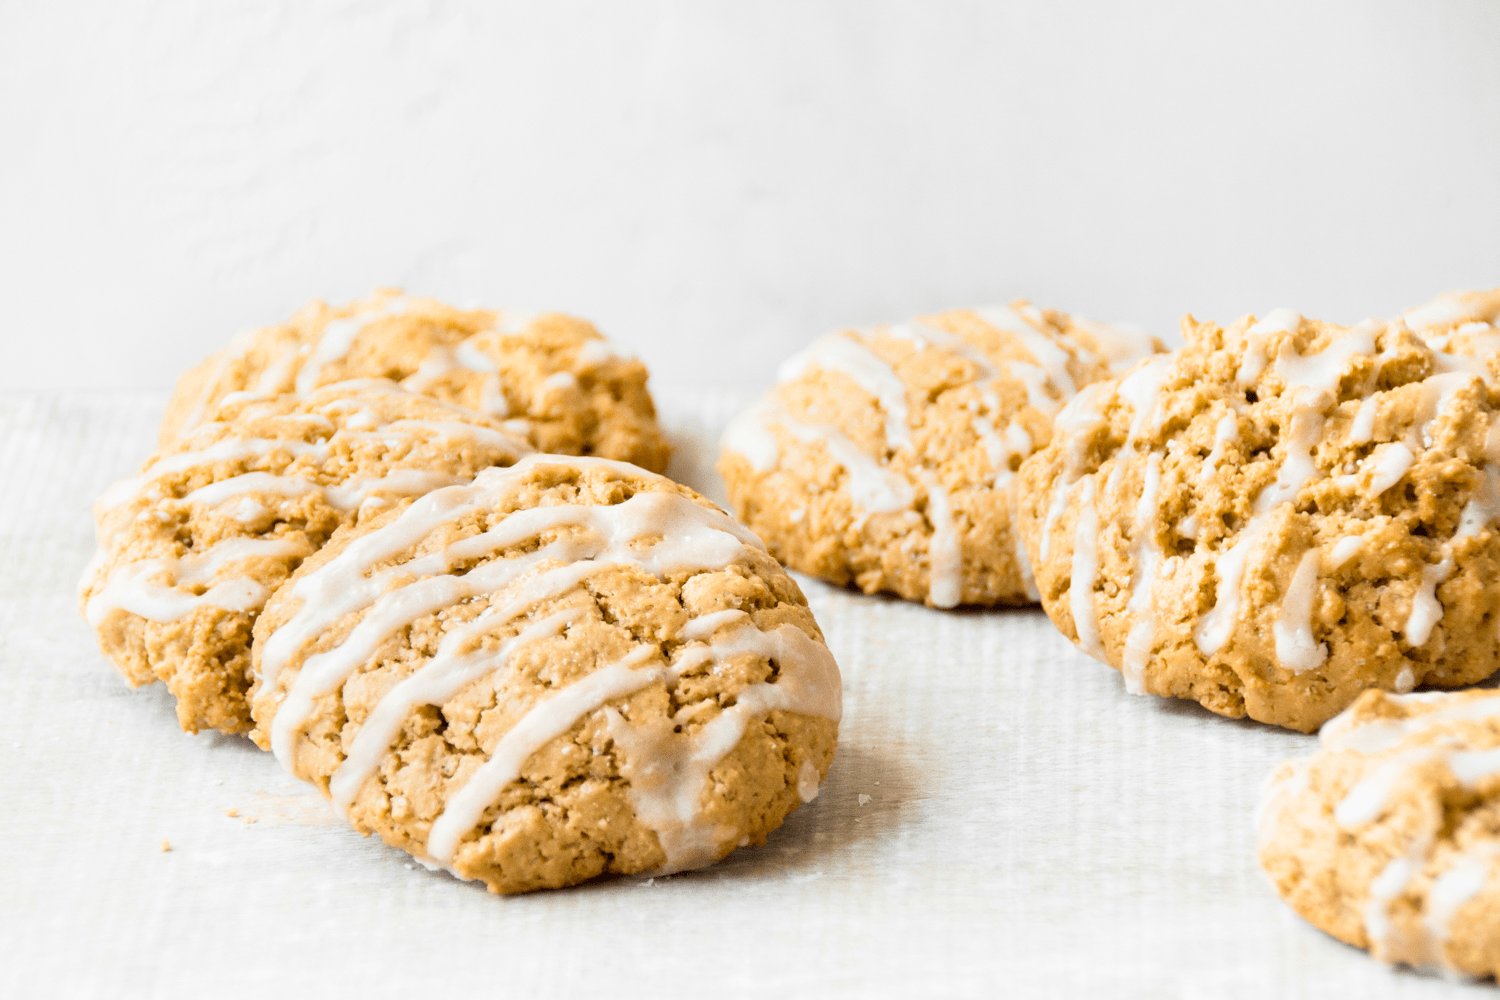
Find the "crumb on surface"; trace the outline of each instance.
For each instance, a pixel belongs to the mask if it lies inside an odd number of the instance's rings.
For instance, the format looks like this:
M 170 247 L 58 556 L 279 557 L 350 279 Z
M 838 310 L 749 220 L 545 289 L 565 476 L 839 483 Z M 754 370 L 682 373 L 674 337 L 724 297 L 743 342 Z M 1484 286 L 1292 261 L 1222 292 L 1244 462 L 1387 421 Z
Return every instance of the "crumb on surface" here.
M 164 853 L 172 851 L 172 846 L 167 838 L 162 838 L 160 841 L 160 851 Z
M 858 805 L 862 807 L 869 803 L 873 799 L 869 794 L 861 793 L 858 796 Z
M 231 818 L 235 818 L 239 816 L 239 811 L 235 808 L 227 808 L 223 811 L 225 816 Z

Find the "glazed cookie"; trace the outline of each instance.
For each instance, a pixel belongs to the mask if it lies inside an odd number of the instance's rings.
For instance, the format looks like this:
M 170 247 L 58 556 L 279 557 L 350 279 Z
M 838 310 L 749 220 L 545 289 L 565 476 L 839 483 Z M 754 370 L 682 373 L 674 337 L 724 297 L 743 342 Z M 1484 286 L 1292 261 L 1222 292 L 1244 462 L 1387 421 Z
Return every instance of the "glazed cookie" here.
M 1347 329 L 1278 311 L 1257 322 L 1249 317 L 1226 328 L 1184 320 L 1185 348 L 1145 363 L 1124 378 L 1087 387 L 1058 415 L 1054 440 L 1020 470 L 1020 522 L 1048 616 L 1083 651 L 1121 670 L 1129 691 L 1195 699 L 1213 711 L 1310 732 L 1371 686 L 1406 691 L 1421 683 L 1450 687 L 1474 683 L 1497 669 L 1500 490 L 1500 400 L 1483 361 L 1434 351 L 1402 324 L 1369 320 Z
M 339 535 L 277 592 L 256 625 L 256 736 L 292 773 L 319 786 L 354 827 L 501 894 L 568 885 L 608 873 L 671 872 L 711 864 L 738 846 L 762 843 L 793 809 L 814 797 L 834 755 L 841 701 L 839 671 L 797 586 L 752 534 L 688 488 L 623 463 L 538 454 L 478 477 L 472 486 L 443 489 Z
M 1500 973 L 1500 692 L 1484 690 L 1397 696 L 1370 690 L 1323 729 L 1318 753 L 1286 762 L 1268 782 L 1259 820 L 1259 858 L 1282 898 L 1314 926 L 1385 961 L 1476 977 Z
M 407 389 L 467 406 L 504 420 L 538 450 L 564 454 L 591 454 L 631 462 L 656 472 L 664 471 L 671 451 L 657 423 L 643 363 L 621 355 L 588 322 L 559 314 L 524 316 L 479 309 L 461 310 L 431 299 L 411 297 L 387 289 L 364 301 L 336 308 L 315 300 L 281 326 L 245 331 L 226 348 L 182 376 L 164 418 L 160 434 L 162 446 L 196 425 L 218 400 L 233 392 L 306 394 L 321 385 L 354 378 L 381 377 L 399 381 Z
M 511 463 L 531 448 L 495 421 L 469 409 L 405 391 L 387 380 L 360 380 L 327 386 L 304 397 L 226 400 L 210 419 L 150 458 L 139 475 L 112 486 L 95 505 L 99 549 L 80 585 L 81 607 L 103 650 L 133 686 L 163 680 L 177 700 L 178 719 L 187 732 L 212 727 L 230 733 L 249 731 L 250 629 L 267 596 L 339 528 L 391 505 L 396 499 L 471 480 L 481 469 Z
M 1028 564 L 1012 530 L 1012 475 L 1024 458 L 1049 441 L 1052 417 L 1078 387 L 1108 376 L 1112 366 L 1162 348 L 1149 335 L 1080 320 L 1019 302 L 1010 307 L 945 312 L 904 324 L 828 334 L 781 366 L 777 387 L 733 422 L 723 438 L 720 464 L 735 514 L 766 540 L 771 552 L 792 568 L 840 585 L 854 584 L 867 593 L 889 592 L 942 609 L 964 604 L 1022 603 L 1036 598 Z

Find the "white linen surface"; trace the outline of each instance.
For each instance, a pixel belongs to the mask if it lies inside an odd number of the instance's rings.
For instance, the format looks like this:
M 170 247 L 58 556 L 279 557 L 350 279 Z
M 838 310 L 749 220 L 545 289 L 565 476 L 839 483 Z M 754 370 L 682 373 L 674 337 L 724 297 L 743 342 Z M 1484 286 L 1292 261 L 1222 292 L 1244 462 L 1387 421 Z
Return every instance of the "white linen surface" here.
M 630 878 L 508 899 L 412 865 L 406 855 L 346 829 L 319 797 L 242 738 L 181 735 L 162 687 L 132 692 L 102 658 L 76 610 L 75 583 L 93 548 L 90 502 L 112 480 L 130 473 L 152 448 L 163 394 L 0 395 L 0 698 L 4 809 L 0 811 L 0 977 L 10 996 L 315 996 L 419 994 L 429 996 L 816 996 L 1379 997 L 1446 995 L 1475 988 L 1383 967 L 1307 926 L 1278 901 L 1255 861 L 1252 815 L 1262 780 L 1279 759 L 1311 749 L 1314 738 L 1214 716 L 1192 704 L 1126 695 L 1117 674 L 1077 653 L 1036 610 L 942 612 L 801 581 L 845 676 L 845 710 L 837 759 L 820 795 L 760 849 L 739 851 L 714 868 L 663 879 Z M 670 386 L 656 393 L 678 452 L 673 474 L 723 500 L 711 470 L 717 433 L 744 395 Z

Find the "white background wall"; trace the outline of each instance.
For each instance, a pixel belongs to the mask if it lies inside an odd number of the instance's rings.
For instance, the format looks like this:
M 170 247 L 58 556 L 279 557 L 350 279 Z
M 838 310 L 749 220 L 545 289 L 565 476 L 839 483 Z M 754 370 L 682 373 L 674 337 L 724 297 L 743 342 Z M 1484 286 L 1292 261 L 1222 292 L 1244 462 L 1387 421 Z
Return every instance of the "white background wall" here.
M 0 387 L 161 387 L 240 327 L 277 320 L 313 296 L 342 300 L 384 283 L 464 301 L 576 311 L 640 353 L 662 382 L 763 383 L 781 356 L 823 329 L 1016 296 L 1172 332 L 1182 312 L 1223 319 L 1280 305 L 1343 322 L 1396 311 L 1448 287 L 1500 284 L 1500 3 L 803 3 L 356 4 L 307 2 L 30 4 L 9 0 L 0 11 Z

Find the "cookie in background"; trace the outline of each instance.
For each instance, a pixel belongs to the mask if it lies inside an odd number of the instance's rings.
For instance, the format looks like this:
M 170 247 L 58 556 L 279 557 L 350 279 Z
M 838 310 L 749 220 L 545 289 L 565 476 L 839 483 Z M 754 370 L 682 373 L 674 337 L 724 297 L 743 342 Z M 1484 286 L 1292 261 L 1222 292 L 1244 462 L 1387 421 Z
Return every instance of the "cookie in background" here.
M 315 300 L 283 324 L 246 331 L 220 351 L 181 377 L 165 414 L 159 438 L 163 445 L 196 426 L 219 400 L 232 393 L 304 395 L 325 384 L 356 378 L 377 377 L 396 380 L 409 390 L 461 404 L 503 421 L 540 451 L 603 457 L 631 462 L 658 473 L 665 470 L 671 450 L 657 422 L 643 363 L 621 354 L 586 321 L 557 313 L 522 315 L 483 309 L 464 309 L 386 289 L 365 300 L 335 307 Z
M 462 406 L 406 391 L 388 380 L 338 382 L 299 396 L 287 394 L 265 399 L 239 393 L 210 410 L 208 420 L 169 442 L 134 476 L 111 487 L 94 506 L 99 549 L 80 582 L 80 607 L 102 650 L 133 687 L 162 680 L 176 699 L 178 720 L 185 731 L 248 732 L 252 626 L 272 591 L 340 529 L 402 500 L 473 479 L 484 468 L 510 464 L 532 449 L 499 421 Z
M 1311 732 L 1370 687 L 1405 692 L 1422 683 L 1453 688 L 1483 680 L 1500 665 L 1495 594 L 1500 582 L 1500 384 L 1486 360 L 1436 350 L 1401 321 L 1367 320 L 1349 329 L 1280 310 L 1225 326 L 1184 320 L 1185 348 L 1144 363 L 1125 377 L 1087 387 L 1058 415 L 1054 440 L 1021 468 L 1020 522 L 1045 609 L 1056 626 L 1084 652 L 1122 671 L 1128 691 L 1194 699 L 1215 712 Z
M 719 464 L 735 514 L 765 540 L 771 552 L 789 567 L 838 585 L 854 585 L 867 593 L 891 593 L 936 607 L 1028 603 L 1036 598 L 1029 565 L 1012 526 L 1014 474 L 1024 459 L 1051 440 L 1053 416 L 1081 387 L 1107 377 L 1136 358 L 1163 349 L 1158 340 L 1133 328 L 1106 326 L 1022 302 L 1009 306 L 944 312 L 905 323 L 829 333 L 781 366 L 777 386 L 733 421 L 723 437 Z
M 1500 792 L 1500 691 L 1478 690 L 1469 692 L 1396 695 L 1371 690 L 1322 728 L 1318 752 L 1283 763 L 1267 783 L 1258 820 L 1259 861 L 1282 897 L 1301 917 L 1343 942 L 1369 950 L 1377 960 L 1471 977 L 1500 974 Z

